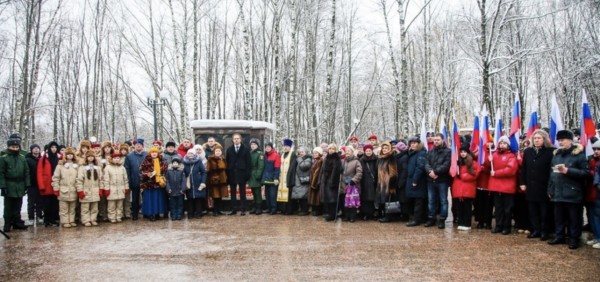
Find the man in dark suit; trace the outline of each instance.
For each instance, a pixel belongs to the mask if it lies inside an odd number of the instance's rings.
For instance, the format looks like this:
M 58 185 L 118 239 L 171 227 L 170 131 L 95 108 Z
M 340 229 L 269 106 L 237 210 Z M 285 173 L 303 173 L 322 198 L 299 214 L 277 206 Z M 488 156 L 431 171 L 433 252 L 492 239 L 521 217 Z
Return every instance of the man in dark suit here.
M 233 145 L 229 147 L 226 153 L 227 172 L 227 176 L 230 188 L 231 202 L 231 208 L 232 212 L 228 215 L 233 215 L 237 214 L 238 207 L 236 194 L 238 186 L 240 191 L 240 202 L 239 209 L 243 217 L 245 215 L 246 197 L 246 184 L 250 178 L 251 170 L 251 156 L 250 151 L 242 142 L 241 136 L 238 132 L 233 135 Z

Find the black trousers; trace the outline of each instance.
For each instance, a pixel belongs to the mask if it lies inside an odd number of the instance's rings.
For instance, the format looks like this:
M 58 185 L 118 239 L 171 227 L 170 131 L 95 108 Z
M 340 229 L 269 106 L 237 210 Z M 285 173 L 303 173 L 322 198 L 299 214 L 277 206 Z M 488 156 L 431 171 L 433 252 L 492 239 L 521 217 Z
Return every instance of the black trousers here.
M 411 212 L 412 220 L 418 223 L 422 223 L 425 221 L 427 210 L 427 203 L 426 198 L 409 198 L 409 205 L 412 207 Z
M 308 212 L 308 203 L 307 199 L 293 199 L 295 200 L 290 199 L 288 203 L 289 204 L 291 205 L 291 211 L 290 211 L 292 214 L 299 210 L 301 211 L 299 212 Z
M 188 218 L 199 217 L 202 215 L 202 203 L 204 199 L 200 198 L 196 198 L 196 199 L 189 198 L 187 201 L 187 206 Z
M 59 207 L 57 197 L 54 195 L 50 195 L 48 196 L 41 196 L 42 207 L 44 216 L 44 224 L 50 224 L 57 223 L 59 219 Z
M 31 186 L 27 191 L 27 195 L 28 197 L 27 201 L 28 219 L 33 220 L 37 215 L 37 218 L 43 218 L 43 214 L 41 200 L 41 198 L 38 187 Z
M 471 227 L 472 222 L 473 206 L 473 199 L 471 198 L 457 198 L 453 199 L 453 204 L 455 201 L 456 205 L 456 214 L 458 217 L 458 226 L 462 226 Z
M 573 239 L 578 240 L 581 236 L 582 231 L 582 227 L 583 209 L 581 204 L 560 202 L 554 202 L 555 231 L 556 238 L 565 238 L 565 228 L 568 226 L 569 237 L 573 240 Z
M 505 230 L 511 230 L 511 220 L 512 210 L 514 206 L 514 194 L 509 194 L 497 192 L 493 192 L 494 206 L 494 214 L 496 221 L 496 227 Z
M 550 229 L 548 227 L 548 219 L 549 205 L 548 201 L 528 201 L 528 213 L 530 221 L 531 227 L 531 231 L 540 233 L 545 234 L 549 233 Z
M 493 202 L 493 198 L 488 190 L 476 189 L 476 196 L 474 204 L 475 204 L 475 220 L 487 224 L 487 226 L 491 226 L 493 210 L 494 206 Z
M 139 186 L 135 187 L 131 187 L 130 192 L 132 201 L 131 202 L 131 211 L 132 217 L 133 219 L 137 219 L 139 214 L 140 208 L 140 196 L 141 190 Z
M 365 217 L 368 219 L 370 219 L 374 217 L 375 208 L 374 201 L 362 201 L 362 198 L 361 200 L 361 204 L 360 209 L 359 207 L 361 217 Z
M 515 194 L 514 196 L 515 202 L 513 212 L 513 218 L 515 222 L 515 229 L 531 230 L 531 226 L 528 214 L 528 203 L 525 198 L 525 194 Z
M 230 189 L 231 205 L 231 210 L 234 211 L 245 211 L 246 209 L 246 183 L 239 183 L 235 184 L 231 184 L 229 185 Z M 239 187 L 240 196 L 239 203 L 237 197 L 238 185 Z
M 22 206 L 22 197 L 8 197 L 4 196 L 4 218 L 5 226 L 9 226 L 17 224 L 21 224 L 23 223 L 21 219 L 20 211 Z

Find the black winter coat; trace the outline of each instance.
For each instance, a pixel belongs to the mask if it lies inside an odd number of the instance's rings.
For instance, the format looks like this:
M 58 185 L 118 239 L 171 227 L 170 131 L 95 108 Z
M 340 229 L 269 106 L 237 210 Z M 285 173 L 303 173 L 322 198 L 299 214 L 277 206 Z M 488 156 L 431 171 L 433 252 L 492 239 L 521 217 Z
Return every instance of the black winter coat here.
M 37 189 L 38 185 L 37 178 L 37 165 L 41 155 L 38 155 L 36 158 L 32 153 L 28 153 L 26 156 L 26 160 L 29 168 L 31 184 L 31 187 Z
M 406 187 L 408 172 L 408 151 L 403 151 L 396 155 L 397 166 L 398 170 L 398 181 L 397 184 L 398 190 L 397 192 L 399 202 L 405 203 L 409 201 L 406 194 Z
M 425 165 L 425 171 L 426 175 L 428 175 L 430 171 L 434 171 L 438 178 L 435 180 L 428 176 L 427 177 L 427 180 L 431 182 L 445 182 L 449 183 L 451 179 L 449 175 L 449 171 L 451 162 L 451 150 L 444 145 L 440 147 L 433 147 L 435 148 L 427 153 L 427 161 Z
M 227 149 L 226 155 L 227 173 L 227 177 L 229 185 L 246 184 L 250 178 L 251 174 L 251 159 L 250 150 L 244 144 L 240 144 L 239 150 L 236 154 L 235 149 L 235 145 L 233 145 Z
M 285 152 L 281 155 L 284 160 L 287 156 L 287 154 L 291 154 L 290 165 L 287 172 L 286 179 L 286 186 L 289 188 L 287 189 L 291 189 L 295 186 L 295 182 L 296 170 L 298 164 L 297 161 L 297 157 L 294 152 L 290 152 L 286 153 Z
M 548 193 L 550 196 L 552 202 L 583 203 L 585 180 L 589 172 L 589 167 L 582 145 L 574 145 L 568 149 L 557 149 L 551 164 L 552 168 L 558 164 L 564 164 L 568 169 L 567 174 L 552 172 L 550 175 L 550 181 L 548 187 Z
M 321 170 L 320 178 L 320 183 L 321 203 L 337 203 L 339 193 L 340 181 L 342 170 L 342 166 L 341 159 L 339 153 L 332 154 L 328 154 L 323 163 Z
M 551 171 L 551 163 L 554 156 L 552 148 L 543 147 L 538 150 L 531 148 L 527 148 L 523 153 L 521 169 L 521 173 L 519 181 L 519 185 L 526 185 L 526 201 L 543 202 L 548 201 L 547 189 Z
M 408 198 L 426 198 L 427 194 L 427 174 L 425 170 L 426 156 L 426 151 L 420 146 L 419 150 L 413 151 L 409 151 L 408 155 L 407 170 L 406 190 L 406 194 Z M 413 187 L 413 183 L 417 185 Z
M 377 158 L 374 154 L 370 157 L 364 156 L 361 158 L 362 174 L 361 186 L 360 194 L 361 202 L 366 201 L 375 201 L 375 196 L 378 178 L 377 167 Z

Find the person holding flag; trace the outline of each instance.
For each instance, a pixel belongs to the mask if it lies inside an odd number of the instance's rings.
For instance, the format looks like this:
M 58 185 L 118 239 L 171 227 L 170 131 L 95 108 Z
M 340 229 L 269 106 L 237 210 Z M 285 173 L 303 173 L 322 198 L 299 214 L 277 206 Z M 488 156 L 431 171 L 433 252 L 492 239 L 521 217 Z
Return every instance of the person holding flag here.
M 493 212 L 493 199 L 488 189 L 490 176 L 490 172 L 482 169 L 477 180 L 477 188 L 474 206 L 475 206 L 475 219 L 478 223 L 476 228 L 480 229 L 491 229 L 492 216 Z M 489 117 L 486 109 L 484 108 L 482 112 L 482 116 L 480 122 L 478 131 L 480 135 L 478 147 L 476 153 L 479 165 L 482 166 L 494 147 L 494 142 L 489 130 Z
M 495 211 L 494 216 L 496 220 L 496 226 L 492 229 L 492 233 L 501 233 L 505 235 L 511 234 L 511 221 L 512 209 L 514 205 L 514 195 L 516 191 L 518 166 L 516 156 L 510 150 L 511 143 L 508 137 L 502 135 L 497 142 L 497 150 L 490 155 L 484 164 L 484 170 L 489 171 L 490 175 L 488 186 L 490 192 L 493 196 L 494 207 Z
M 457 199 L 456 204 L 457 202 L 458 222 L 458 230 L 467 231 L 471 229 L 472 208 L 474 199 L 476 195 L 477 178 L 480 172 L 480 167 L 470 150 L 468 145 L 460 147 L 459 159 L 455 161 L 459 169 L 454 178 L 452 185 L 452 195 L 453 199 Z

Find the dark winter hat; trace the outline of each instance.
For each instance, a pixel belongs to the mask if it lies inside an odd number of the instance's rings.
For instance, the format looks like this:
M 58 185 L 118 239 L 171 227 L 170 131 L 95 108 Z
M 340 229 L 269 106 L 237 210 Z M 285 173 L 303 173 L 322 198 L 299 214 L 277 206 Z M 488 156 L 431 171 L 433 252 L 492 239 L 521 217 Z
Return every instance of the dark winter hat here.
M 66 147 L 65 145 L 60 145 L 57 147 L 58 151 L 60 151 L 67 148 Z
M 22 139 L 19 133 L 12 133 L 9 137 L 9 139 L 17 139 L 22 140 Z
M 59 148 L 59 144 L 57 142 L 53 141 L 51 141 L 51 142 L 47 144 L 49 150 L 52 146 L 54 146 L 58 149 Z
M 267 146 L 273 148 L 273 143 L 271 142 L 266 142 L 265 145 L 266 148 Z
M 128 140 L 129 141 L 126 141 L 123 143 L 129 146 L 132 146 L 133 144 L 133 142 Z
M 414 137 L 411 137 L 408 139 L 408 143 L 409 145 L 414 142 L 419 143 L 421 142 L 419 137 L 417 136 L 412 136 Z
M 392 146 L 396 146 L 398 143 L 398 141 L 394 139 L 394 140 L 389 141 L 389 142 Z
M 579 128 L 574 128 L 573 130 L 572 128 L 572 133 L 575 135 L 580 135 L 581 133 Z
M 600 149 L 600 140 L 597 140 L 597 141 L 593 143 L 592 148 L 595 149 Z
M 172 141 L 168 141 L 170 142 L 167 142 L 165 147 L 171 147 L 169 146 L 176 147 L 176 143 Z
M 556 137 L 557 140 L 566 139 L 572 140 L 574 139 L 574 135 L 571 131 L 567 130 L 561 130 L 557 132 Z
M 368 149 L 372 150 L 375 148 L 370 144 L 368 144 L 364 146 L 363 149 L 365 151 Z
M 172 160 L 171 163 L 176 162 L 179 164 L 181 164 L 182 160 L 179 156 L 175 156 Z
M 144 139 L 140 138 L 135 139 L 133 141 L 133 145 L 139 144 L 144 145 Z
M 257 138 L 253 138 L 250 140 L 250 144 L 254 144 L 253 143 L 260 147 L 260 142 Z
M 463 144 L 462 146 L 461 144 L 460 150 L 461 152 L 464 151 L 470 154 L 471 154 L 470 147 L 468 144 Z
M 31 146 L 30 144 L 30 152 L 34 151 L 32 150 L 37 147 L 38 149 L 42 149 L 41 148 L 40 146 L 36 144 L 32 144 Z
M 21 139 L 17 138 L 9 138 L 7 141 L 7 146 L 11 146 L 15 145 L 20 146 L 21 142 Z
M 292 140 L 288 138 L 284 138 L 282 144 L 283 142 L 283 146 L 293 147 L 291 146 L 293 146 L 293 142 Z

